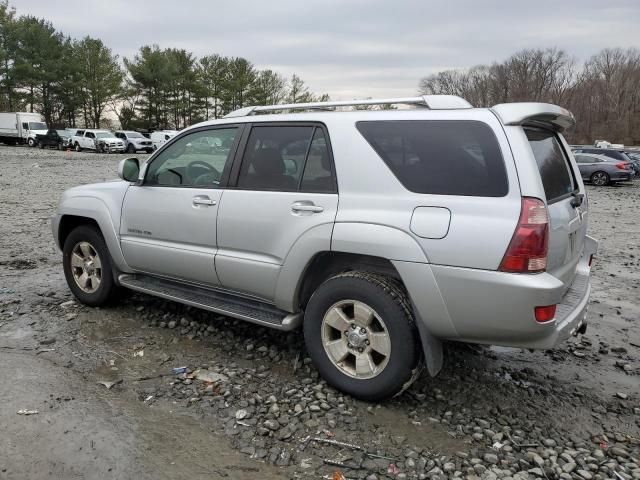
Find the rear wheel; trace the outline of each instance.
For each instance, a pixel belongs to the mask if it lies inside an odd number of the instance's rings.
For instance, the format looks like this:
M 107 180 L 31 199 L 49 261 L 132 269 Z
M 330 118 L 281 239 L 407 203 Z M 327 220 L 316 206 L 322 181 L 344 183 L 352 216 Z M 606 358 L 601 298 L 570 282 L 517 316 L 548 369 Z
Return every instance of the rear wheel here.
M 63 266 L 65 275 L 69 288 L 79 301 L 90 306 L 101 306 L 110 301 L 116 295 L 118 288 L 114 281 L 110 255 L 105 242 L 100 232 L 96 227 L 88 225 L 81 225 L 73 230 L 65 240 L 63 248 Z
M 324 282 L 311 297 L 305 310 L 304 329 L 305 342 L 310 355 L 321 375 L 333 386 L 355 397 L 365 400 L 374 401 L 390 397 L 403 391 L 415 378 L 414 374 L 421 358 L 418 339 L 407 297 L 399 285 L 393 280 L 377 274 L 356 271 L 337 275 Z
M 605 186 L 609 184 L 610 183 L 610 179 L 609 175 L 605 172 L 601 171 L 597 171 L 592 174 L 590 179 L 592 184 L 596 185 L 597 186 Z

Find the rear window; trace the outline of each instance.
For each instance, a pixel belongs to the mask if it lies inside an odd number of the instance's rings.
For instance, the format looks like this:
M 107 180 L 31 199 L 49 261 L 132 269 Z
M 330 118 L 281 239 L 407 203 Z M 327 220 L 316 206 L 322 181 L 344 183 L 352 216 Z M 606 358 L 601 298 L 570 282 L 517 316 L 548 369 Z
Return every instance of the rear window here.
M 357 128 L 406 189 L 416 193 L 447 195 L 501 197 L 508 193 L 508 183 L 504 163 L 497 140 L 490 127 L 479 121 L 461 121 L 421 120 L 419 121 L 375 121 L 357 122 Z
M 552 202 L 568 195 L 576 190 L 576 184 L 566 156 L 561 146 L 555 133 L 546 130 L 530 128 L 526 128 L 525 132 L 537 163 L 545 192 L 547 202 Z

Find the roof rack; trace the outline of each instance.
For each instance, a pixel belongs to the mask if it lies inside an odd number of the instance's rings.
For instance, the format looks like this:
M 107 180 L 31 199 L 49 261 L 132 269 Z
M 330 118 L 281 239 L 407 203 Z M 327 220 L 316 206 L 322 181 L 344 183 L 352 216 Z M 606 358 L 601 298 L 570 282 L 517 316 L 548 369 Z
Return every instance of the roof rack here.
M 348 107 L 368 105 L 411 105 L 435 110 L 446 109 L 464 109 L 473 108 L 471 104 L 459 96 L 449 95 L 423 95 L 425 96 L 382 99 L 372 99 L 341 101 L 313 102 L 263 106 L 251 106 L 242 108 L 231 112 L 225 116 L 225 118 L 249 116 L 261 113 L 289 110 L 325 110 L 332 111 L 338 107 Z

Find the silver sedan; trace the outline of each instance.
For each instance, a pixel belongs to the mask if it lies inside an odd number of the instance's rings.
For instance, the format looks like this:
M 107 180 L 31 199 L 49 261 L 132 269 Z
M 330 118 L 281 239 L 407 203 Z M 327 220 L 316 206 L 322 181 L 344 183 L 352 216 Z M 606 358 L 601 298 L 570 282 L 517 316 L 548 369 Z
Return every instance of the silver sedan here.
M 615 159 L 601 154 L 581 153 L 574 154 L 583 180 L 588 181 L 597 186 L 602 186 L 621 181 L 629 181 L 633 179 L 634 173 L 631 163 Z

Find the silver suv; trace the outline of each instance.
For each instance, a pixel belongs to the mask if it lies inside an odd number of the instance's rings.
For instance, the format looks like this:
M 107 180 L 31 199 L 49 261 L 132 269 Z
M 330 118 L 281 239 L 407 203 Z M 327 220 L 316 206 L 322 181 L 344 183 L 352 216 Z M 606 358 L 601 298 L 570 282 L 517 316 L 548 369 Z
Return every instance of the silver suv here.
M 181 131 L 143 164 L 133 157 L 120 162 L 120 181 L 76 187 L 65 192 L 53 221 L 53 237 L 63 252 L 64 272 L 70 289 L 81 302 L 94 307 L 107 303 L 121 286 L 284 331 L 302 326 L 308 352 L 322 376 L 332 385 L 361 399 L 375 400 L 397 394 L 410 385 L 424 365 L 432 376 L 442 368 L 442 340 L 547 349 L 584 330 L 590 287 L 590 265 L 598 243 L 587 235 L 587 201 L 581 175 L 561 132 L 575 123 L 571 112 L 554 105 L 534 103 L 501 104 L 490 108 L 474 108 L 458 96 L 428 96 L 411 98 L 250 107 Z M 339 111 L 343 106 L 403 104 L 399 109 Z

